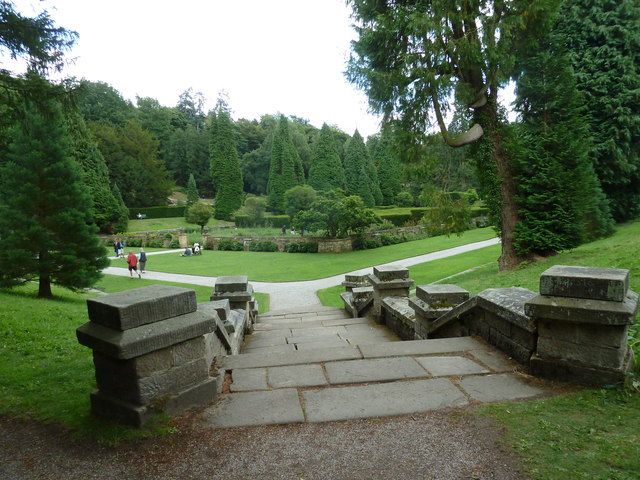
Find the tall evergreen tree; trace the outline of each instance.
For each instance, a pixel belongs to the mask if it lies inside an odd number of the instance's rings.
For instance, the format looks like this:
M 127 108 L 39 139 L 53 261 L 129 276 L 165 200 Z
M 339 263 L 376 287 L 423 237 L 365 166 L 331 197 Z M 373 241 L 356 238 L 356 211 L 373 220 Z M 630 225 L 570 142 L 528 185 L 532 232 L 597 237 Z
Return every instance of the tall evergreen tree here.
M 402 166 L 399 159 L 394 150 L 392 141 L 390 137 L 391 133 L 387 131 L 383 131 L 374 151 L 374 161 L 378 166 L 378 176 L 382 198 L 382 205 L 390 205 L 394 204 L 396 196 L 402 189 Z
M 116 201 L 118 208 L 119 216 L 124 217 L 129 218 L 129 210 L 124 201 L 117 183 L 114 183 L 111 189 L 111 191 Z M 125 232 L 127 225 L 125 222 L 124 224 L 114 226 L 114 232 Z
M 77 112 L 68 111 L 66 115 L 72 153 L 81 168 L 83 180 L 92 198 L 94 220 L 101 232 L 109 233 L 126 231 L 128 219 L 128 210 L 123 208 L 114 196 L 110 187 L 109 172 L 105 161 L 99 149 L 83 119 Z
M 368 168 L 370 161 L 367 150 L 362 137 L 356 129 L 352 138 L 347 141 L 345 148 L 345 168 L 346 190 L 349 195 L 357 195 L 361 197 L 366 206 L 371 207 L 375 205 L 375 200 L 372 191 L 372 183 L 368 173 Z
M 381 191 L 379 178 L 378 175 L 378 169 L 376 165 L 372 151 L 372 147 L 371 149 L 368 141 L 366 145 L 367 153 L 367 162 L 365 166 L 365 171 L 369 180 L 370 184 L 371 191 L 374 201 L 374 205 L 382 205 L 383 199 L 382 191 Z M 376 141 L 374 139 L 374 144 Z
M 190 173 L 186 191 L 187 199 L 186 203 L 187 208 L 199 200 L 199 195 L 197 187 L 196 181 L 193 174 Z
M 275 212 L 284 212 L 285 206 L 284 193 L 288 190 L 304 181 L 304 174 L 299 156 L 293 144 L 291 137 L 287 118 L 281 114 L 278 125 L 273 137 L 270 160 L 268 188 L 268 207 Z
M 13 130 L 7 156 L 8 161 L 0 169 L 0 278 L 1 286 L 14 286 L 37 278 L 39 282 L 38 297 L 52 297 L 51 282 L 73 289 L 89 287 L 99 279 L 101 269 L 108 265 L 105 249 L 96 235 L 97 229 L 92 217 L 91 197 L 83 183 L 79 166 L 72 158 L 70 143 L 59 104 L 51 100 L 38 104 L 25 99 L 23 118 Z
M 323 124 L 318 137 L 312 151 L 312 161 L 310 166 L 308 183 L 315 189 L 319 191 L 328 191 L 337 188 L 344 189 L 346 185 L 345 175 L 343 165 L 335 143 L 333 130 L 326 124 Z
M 640 216 L 640 6 L 637 0 L 565 0 L 560 13 L 557 31 L 567 47 L 576 75 L 578 89 L 582 94 L 587 105 L 586 118 L 590 125 L 593 137 L 594 166 L 605 193 L 610 200 L 615 220 L 621 221 Z
M 531 52 L 521 57 L 522 74 L 517 83 L 517 107 L 522 116 L 519 144 L 517 159 L 518 201 L 520 222 L 516 225 L 515 236 L 516 247 L 520 255 L 547 254 L 574 247 L 583 242 L 612 232 L 612 222 L 608 206 L 596 177 L 589 154 L 590 134 L 588 125 L 584 120 L 582 105 L 569 59 L 554 34 L 549 35 L 533 45 Z
M 216 191 L 215 202 L 215 218 L 229 220 L 234 212 L 242 206 L 243 196 L 243 182 L 237 153 L 235 132 L 229 111 L 225 108 L 219 108 L 217 112 L 212 116 L 210 152 L 211 171 L 215 184 Z

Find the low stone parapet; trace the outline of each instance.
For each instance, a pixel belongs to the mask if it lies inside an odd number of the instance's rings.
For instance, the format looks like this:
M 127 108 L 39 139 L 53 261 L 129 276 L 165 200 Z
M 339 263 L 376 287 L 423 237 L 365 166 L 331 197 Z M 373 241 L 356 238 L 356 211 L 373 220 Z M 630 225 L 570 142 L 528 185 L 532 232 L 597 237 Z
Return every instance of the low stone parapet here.
M 416 287 L 416 296 L 409 299 L 409 305 L 415 312 L 415 339 L 427 339 L 431 330 L 433 322 L 439 318 L 452 310 L 452 308 L 468 300 L 469 298 L 469 292 L 461 288 L 454 285 L 444 284 L 436 285 L 425 285 Z
M 403 297 L 408 298 L 410 289 L 414 282 L 409 277 L 409 272 L 407 268 L 396 265 L 386 265 L 373 267 L 373 273 L 369 275 L 369 279 L 373 288 L 373 305 L 369 313 L 370 316 L 380 323 L 384 323 L 384 318 L 382 310 L 382 302 L 384 298 L 391 297 Z
M 414 340 L 415 332 L 415 312 L 409 305 L 409 299 L 406 297 L 395 297 L 386 297 L 382 299 L 382 313 L 384 324 L 403 340 Z
M 217 379 L 210 377 L 205 336 L 217 330 L 217 311 L 197 306 L 194 291 L 176 287 L 155 286 L 131 290 L 87 301 L 90 321 L 77 329 L 78 342 L 92 349 L 98 389 L 91 394 L 91 409 L 94 414 L 140 427 L 156 413 L 175 414 L 193 407 L 207 404 L 214 400 Z
M 531 360 L 531 371 L 537 375 L 561 380 L 593 385 L 622 383 L 633 364 L 633 353 L 628 347 L 628 328 L 634 323 L 638 308 L 638 295 L 629 289 L 629 270 L 560 266 L 554 266 L 543 273 L 540 280 L 540 294 L 526 304 L 526 313 L 538 323 L 537 351 Z

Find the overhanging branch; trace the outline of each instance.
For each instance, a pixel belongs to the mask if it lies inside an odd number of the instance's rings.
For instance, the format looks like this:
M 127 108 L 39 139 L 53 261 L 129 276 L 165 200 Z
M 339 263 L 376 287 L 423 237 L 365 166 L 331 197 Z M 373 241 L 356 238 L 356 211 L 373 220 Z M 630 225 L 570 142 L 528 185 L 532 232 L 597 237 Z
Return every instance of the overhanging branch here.
M 454 148 L 461 147 L 468 144 L 474 143 L 482 137 L 484 132 L 481 126 L 476 123 L 467 131 L 454 137 L 450 135 L 446 127 L 441 111 L 440 104 L 434 91 L 432 90 L 431 95 L 436 117 L 441 133 L 446 144 Z

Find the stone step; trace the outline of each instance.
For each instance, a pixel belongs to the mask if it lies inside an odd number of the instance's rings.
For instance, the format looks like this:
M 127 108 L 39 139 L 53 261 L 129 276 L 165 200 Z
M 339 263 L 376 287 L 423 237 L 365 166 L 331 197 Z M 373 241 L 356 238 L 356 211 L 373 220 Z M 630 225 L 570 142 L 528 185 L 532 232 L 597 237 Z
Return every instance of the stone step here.
M 295 309 L 272 311 L 260 315 L 260 318 L 274 318 L 297 317 L 322 316 L 332 315 L 341 316 L 346 316 L 346 312 L 340 308 L 328 307 L 314 306 L 312 307 Z
M 319 318 L 315 320 L 302 322 L 300 321 L 276 322 L 270 322 L 260 321 L 254 325 L 254 330 L 259 331 L 264 331 L 286 329 L 295 329 L 321 327 L 362 324 L 370 323 L 371 321 L 365 318 Z
M 438 355 L 449 353 L 469 352 L 476 350 L 486 350 L 487 345 L 480 340 L 470 337 L 395 342 L 364 343 L 356 347 L 348 346 L 291 351 L 287 353 L 248 353 L 224 357 L 221 364 L 222 368 L 231 370 L 241 368 L 250 368 L 319 363 L 342 360 L 426 355 Z

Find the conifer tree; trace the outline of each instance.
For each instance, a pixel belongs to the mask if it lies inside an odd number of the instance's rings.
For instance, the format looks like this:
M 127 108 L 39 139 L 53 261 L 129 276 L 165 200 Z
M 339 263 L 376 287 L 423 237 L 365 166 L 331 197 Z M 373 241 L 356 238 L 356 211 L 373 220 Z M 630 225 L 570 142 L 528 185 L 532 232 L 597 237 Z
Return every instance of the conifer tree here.
M 521 62 L 522 74 L 517 83 L 517 107 L 521 114 L 523 122 L 519 129 L 516 142 L 519 216 L 520 220 L 515 229 L 515 246 L 520 255 L 552 253 L 574 247 L 581 243 L 612 232 L 612 222 L 608 206 L 594 172 L 589 152 L 591 138 L 588 125 L 584 120 L 581 100 L 570 63 L 555 35 L 548 35 L 533 46 L 531 52 L 523 56 Z
M 382 193 L 378 176 L 378 171 L 372 152 L 372 150 L 367 143 L 366 147 L 367 149 L 367 162 L 365 166 L 365 169 L 370 185 L 371 192 L 374 199 L 374 205 L 382 205 L 383 198 Z
M 637 0 L 574 0 L 563 2 L 556 29 L 568 51 L 576 75 L 577 87 L 586 104 L 585 120 L 589 123 L 593 137 L 592 148 L 595 169 L 606 195 L 611 202 L 612 212 L 616 220 L 623 221 L 640 216 L 640 120 L 640 30 L 639 26 L 640 8 Z
M 281 114 L 273 139 L 270 159 L 269 178 L 267 190 L 268 192 L 268 204 L 270 209 L 275 212 L 281 212 L 285 211 L 284 193 L 288 190 L 304 181 L 304 173 L 299 156 L 293 144 L 289 129 L 288 121 L 286 117 Z
M 345 168 L 346 190 L 349 195 L 357 195 L 361 197 L 365 205 L 369 207 L 374 206 L 375 202 L 371 187 L 371 181 L 367 173 L 367 167 L 370 162 L 365 144 L 357 129 L 352 138 L 347 141 L 345 148 Z
M 67 112 L 67 123 L 71 142 L 72 154 L 81 167 L 83 180 L 92 198 L 94 220 L 101 232 L 109 233 L 126 231 L 128 220 L 128 211 L 114 196 L 110 188 L 109 173 L 105 160 L 96 143 L 93 139 L 82 117 L 77 112 Z
M 243 186 L 242 175 L 239 163 L 236 145 L 235 132 L 228 109 L 220 107 L 212 120 L 212 135 L 210 147 L 211 173 L 214 180 L 216 189 L 214 218 L 227 220 L 231 219 L 232 214 L 242 206 L 243 196 Z
M 124 201 L 119 188 L 115 182 L 111 190 L 116 202 L 119 218 L 126 218 L 128 221 L 129 215 L 129 210 Z M 127 228 L 127 222 L 114 225 L 113 231 L 118 232 L 125 232 Z
M 188 208 L 199 200 L 199 195 L 195 179 L 193 174 L 191 173 L 188 180 L 186 193 L 187 197 L 186 204 Z
M 344 189 L 346 185 L 344 169 L 334 139 L 334 134 L 328 125 L 323 124 L 318 137 L 312 151 L 312 161 L 310 169 L 308 183 L 315 189 L 319 191 L 327 191 L 338 188 Z
M 390 136 L 390 132 L 383 131 L 380 139 L 375 146 L 374 156 L 374 160 L 378 167 L 378 176 L 382 198 L 382 205 L 390 205 L 394 204 L 396 196 L 402 189 L 402 166 L 397 155 L 395 154 Z
M 97 237 L 97 228 L 93 220 L 91 197 L 83 183 L 79 165 L 72 159 L 70 142 L 59 104 L 52 100 L 42 100 L 37 106 L 32 100 L 25 100 L 22 118 L 13 128 L 7 154 L 7 161 L 0 170 L 0 273 L 0 285 L 8 287 L 24 283 L 37 278 L 39 282 L 38 297 L 51 298 L 51 282 L 73 289 L 89 287 L 99 279 L 101 269 L 108 265 L 105 249 Z

